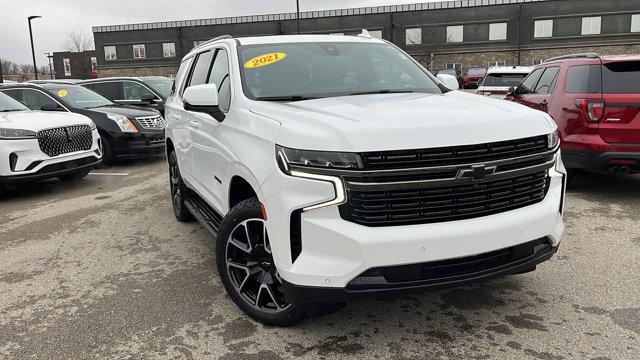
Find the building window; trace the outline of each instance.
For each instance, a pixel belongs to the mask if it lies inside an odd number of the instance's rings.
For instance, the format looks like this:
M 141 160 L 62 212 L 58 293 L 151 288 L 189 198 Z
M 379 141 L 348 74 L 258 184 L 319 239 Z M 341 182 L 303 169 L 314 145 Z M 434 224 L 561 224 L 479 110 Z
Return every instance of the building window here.
M 535 38 L 543 38 L 552 37 L 553 35 L 553 20 L 538 20 L 533 24 L 535 24 L 534 35 Z
M 420 28 L 409 28 L 407 29 L 406 30 L 406 45 L 417 45 L 422 43 L 422 29 Z
M 581 34 L 584 35 L 596 35 L 601 33 L 601 17 L 583 17 L 582 20 L 582 30 Z
M 461 70 L 462 68 L 462 64 L 460 63 L 447 63 L 446 66 L 447 69 L 454 69 Z
M 104 46 L 104 48 L 105 60 L 109 61 L 110 60 L 115 60 L 117 59 L 116 48 L 115 46 Z
M 133 51 L 134 59 L 142 59 L 146 58 L 145 44 L 140 44 L 138 45 L 133 45 Z
M 487 62 L 487 67 L 498 66 L 506 66 L 506 61 L 502 61 L 497 60 L 493 61 Z
M 506 40 L 507 38 L 507 23 L 492 23 L 489 27 L 489 39 L 490 41 L 499 40 Z
M 368 32 L 373 38 L 378 39 L 382 39 L 382 30 L 372 30 Z
M 176 56 L 175 45 L 175 43 L 171 42 L 173 43 L 163 43 L 163 55 L 165 58 L 174 57 Z
M 634 14 L 633 16 L 632 14 L 631 25 L 631 32 L 640 32 L 640 14 Z
M 450 43 L 454 43 L 463 42 L 463 27 L 464 26 L 461 25 L 457 26 L 447 26 L 447 34 L 446 41 Z

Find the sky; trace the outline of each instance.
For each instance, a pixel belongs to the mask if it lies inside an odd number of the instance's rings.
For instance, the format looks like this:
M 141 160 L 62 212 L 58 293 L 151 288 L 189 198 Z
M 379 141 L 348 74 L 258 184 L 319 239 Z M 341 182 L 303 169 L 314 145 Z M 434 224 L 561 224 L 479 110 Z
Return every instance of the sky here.
M 39 67 L 47 64 L 46 52 L 64 51 L 63 45 L 67 32 L 73 30 L 91 33 L 91 26 L 174 20 L 181 20 L 272 13 L 295 12 L 295 0 L 118 0 L 0 0 L 3 9 L 0 24 L 0 57 L 19 63 L 32 63 L 27 18 L 31 15 L 40 15 L 44 18 L 32 20 L 36 58 Z M 301 11 L 415 3 L 429 2 L 433 0 L 300 0 Z

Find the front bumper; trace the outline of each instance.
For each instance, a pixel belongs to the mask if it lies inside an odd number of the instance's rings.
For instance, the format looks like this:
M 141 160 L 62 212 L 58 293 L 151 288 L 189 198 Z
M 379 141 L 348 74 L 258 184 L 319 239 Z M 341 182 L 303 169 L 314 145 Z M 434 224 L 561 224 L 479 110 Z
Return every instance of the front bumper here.
M 162 154 L 165 152 L 165 142 L 164 131 L 142 131 L 135 134 L 123 134 L 114 138 L 113 152 L 116 159 L 121 160 L 141 158 L 154 156 Z
M 516 246 L 542 238 L 547 239 L 551 248 L 557 249 L 565 230 L 562 214 L 565 181 L 564 168 L 560 160 L 558 168 L 563 172 L 550 171 L 549 191 L 543 201 L 533 205 L 498 214 L 470 219 L 440 223 L 401 226 L 369 227 L 357 224 L 341 219 L 337 205 L 303 212 L 300 216 L 302 250 L 292 264 L 290 237 L 293 229 L 290 225 L 291 214 L 297 209 L 333 199 L 335 192 L 333 185 L 327 182 L 291 177 L 277 172 L 263 183 L 263 202 L 273 209 L 288 209 L 283 212 L 269 212 L 267 224 L 275 261 L 281 276 L 286 284 L 285 289 L 294 299 L 302 299 L 318 289 L 348 296 L 357 295 L 378 290 L 355 291 L 348 288 L 352 281 L 370 269 L 411 264 L 420 264 L 473 256 Z M 515 264 L 487 273 L 453 281 L 418 286 L 424 288 L 456 285 L 522 271 L 533 267 L 551 257 L 553 253 L 541 255 L 521 264 Z M 415 290 L 413 284 L 392 289 L 394 291 Z M 323 298 L 313 297 L 308 301 L 323 302 Z M 277 191 L 285 187 L 287 192 Z M 384 288 L 381 292 L 391 292 Z

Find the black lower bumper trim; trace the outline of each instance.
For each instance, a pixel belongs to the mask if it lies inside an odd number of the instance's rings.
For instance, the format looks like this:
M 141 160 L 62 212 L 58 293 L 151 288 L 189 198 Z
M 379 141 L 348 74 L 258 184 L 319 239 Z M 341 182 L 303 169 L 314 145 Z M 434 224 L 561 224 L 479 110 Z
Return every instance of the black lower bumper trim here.
M 378 286 L 369 286 L 365 288 L 335 288 L 302 286 L 289 283 L 284 281 L 282 290 L 287 300 L 292 303 L 338 303 L 357 298 L 377 298 L 392 297 L 401 295 L 462 286 L 501 277 L 530 271 L 539 264 L 548 260 L 557 252 L 558 247 L 549 246 L 541 247 L 531 255 L 513 262 L 492 268 L 484 269 L 459 276 L 445 277 L 440 277 L 436 279 L 402 282 L 390 284 L 386 283 Z
M 568 150 L 562 150 L 562 157 L 565 167 L 569 169 L 580 169 L 592 172 L 611 173 L 611 168 L 619 165 L 612 163 L 615 160 L 634 160 L 638 163 L 626 165 L 630 173 L 636 173 L 640 172 L 640 147 L 638 152 L 608 152 L 590 151 Z
M 71 174 L 83 170 L 91 169 L 100 164 L 101 160 L 93 156 L 83 158 L 59 163 L 47 165 L 37 172 L 32 174 L 19 175 L 15 175 L 0 177 L 0 184 L 14 184 L 35 182 Z

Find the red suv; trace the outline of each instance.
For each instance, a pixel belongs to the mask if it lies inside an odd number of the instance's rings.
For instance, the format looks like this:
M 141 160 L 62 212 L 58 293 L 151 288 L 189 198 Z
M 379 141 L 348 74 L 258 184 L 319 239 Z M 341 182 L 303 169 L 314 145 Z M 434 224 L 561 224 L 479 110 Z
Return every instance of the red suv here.
M 640 173 L 640 55 L 626 56 L 602 56 L 592 53 L 552 58 L 537 66 L 517 88 L 510 89 L 507 99 L 548 113 L 558 125 L 561 139 L 563 160 L 567 168 L 610 173 Z

